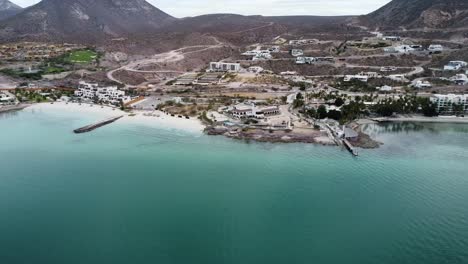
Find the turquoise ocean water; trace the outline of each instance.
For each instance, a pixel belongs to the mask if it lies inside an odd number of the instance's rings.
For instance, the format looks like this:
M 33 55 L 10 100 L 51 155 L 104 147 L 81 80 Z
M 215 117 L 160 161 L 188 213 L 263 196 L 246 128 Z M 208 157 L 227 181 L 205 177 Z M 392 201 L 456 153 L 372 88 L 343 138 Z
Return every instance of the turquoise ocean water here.
M 383 126 L 369 125 L 367 130 L 386 145 L 376 150 L 362 150 L 358 159 L 339 148 L 300 144 L 293 145 L 248 143 L 149 126 L 116 123 L 88 134 L 76 135 L 70 131 L 100 118 L 71 112 L 27 111 L 0 115 L 0 263 L 5 264 L 85 264 L 139 264 L 158 263 L 163 264 L 276 263 L 439 264 L 468 263 L 468 126 L 437 124 L 396 124 Z

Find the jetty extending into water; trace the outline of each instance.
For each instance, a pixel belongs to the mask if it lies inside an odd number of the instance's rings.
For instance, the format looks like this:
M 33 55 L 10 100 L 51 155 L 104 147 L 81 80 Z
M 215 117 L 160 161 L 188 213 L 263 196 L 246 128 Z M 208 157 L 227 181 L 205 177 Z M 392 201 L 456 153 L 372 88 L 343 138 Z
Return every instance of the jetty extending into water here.
M 12 105 L 4 106 L 0 107 L 0 113 L 2 113 L 16 111 L 22 110 L 31 105 L 28 104 L 21 104 L 17 105 Z
M 359 155 L 357 151 L 348 140 L 344 139 L 342 140 L 343 144 L 346 148 L 353 156 L 357 157 Z
M 78 134 L 90 132 L 96 129 L 109 124 L 113 123 L 118 120 L 124 117 L 123 115 L 121 116 L 115 117 L 104 120 L 96 123 L 79 128 L 74 130 L 74 133 Z

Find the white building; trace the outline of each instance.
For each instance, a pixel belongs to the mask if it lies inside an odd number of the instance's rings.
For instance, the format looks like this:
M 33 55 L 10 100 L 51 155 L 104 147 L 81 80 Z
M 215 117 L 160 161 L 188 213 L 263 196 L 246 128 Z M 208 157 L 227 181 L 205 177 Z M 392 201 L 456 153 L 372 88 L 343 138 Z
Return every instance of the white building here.
M 16 102 L 16 96 L 7 91 L 0 91 L 0 104 L 11 104 Z
M 369 77 L 368 76 L 358 75 L 345 75 L 344 80 L 344 82 L 349 82 L 353 80 L 357 80 L 363 82 L 368 82 Z
M 255 56 L 260 52 L 257 50 L 253 50 L 251 51 L 247 51 L 241 54 L 241 55 L 248 56 Z
M 402 39 L 398 36 L 385 36 L 381 39 L 385 40 L 390 41 L 399 41 Z
M 444 66 L 444 70 L 447 71 L 457 71 L 464 67 L 468 66 L 468 63 L 463 61 L 451 61 L 447 64 L 449 65 Z
M 395 48 L 396 52 L 401 53 L 410 53 L 415 51 L 417 50 L 413 47 L 409 45 L 401 45 L 396 47 Z
M 383 66 L 385 67 L 381 67 L 380 71 L 383 72 L 389 72 L 396 71 L 397 69 L 396 67 L 392 66 Z
M 453 113 L 453 106 L 456 105 L 462 105 L 464 113 L 468 113 L 468 94 L 462 95 L 449 94 L 447 95 L 435 94 L 437 95 L 434 95 L 430 98 L 431 102 L 436 104 L 438 112 L 448 114 Z
M 463 74 L 458 74 L 453 77 L 449 79 L 451 80 L 451 81 L 458 85 L 464 85 L 468 84 L 468 79 L 467 75 Z
M 442 52 L 444 49 L 445 48 L 441 45 L 437 44 L 432 44 L 428 47 L 428 51 L 438 53 L 438 52 Z
M 269 53 L 265 53 L 259 52 L 261 53 L 258 53 L 254 56 L 252 60 L 254 61 L 269 60 L 273 58 L 271 54 Z
M 296 46 L 311 44 L 313 44 L 317 42 L 317 40 L 313 39 L 303 39 L 299 40 L 291 40 L 289 41 L 289 45 Z
M 312 57 L 297 57 L 296 60 L 296 64 L 313 64 L 311 63 L 316 62 L 316 58 Z
M 379 73 L 375 72 L 362 72 L 357 75 L 363 76 L 367 76 L 369 78 L 379 78 L 382 76 Z
M 233 116 L 240 119 L 249 118 L 264 119 L 264 118 L 269 116 L 278 115 L 281 113 L 279 108 L 276 106 L 259 107 L 255 106 L 255 104 L 248 105 L 244 104 L 240 104 L 235 106 L 234 107 L 231 111 L 230 111 Z
M 393 87 L 391 86 L 385 85 L 381 87 L 377 87 L 377 91 L 378 90 L 382 92 L 389 92 L 393 91 Z
M 241 69 L 241 67 L 239 63 L 234 63 L 216 62 L 211 62 L 210 65 L 209 71 L 214 72 L 239 72 Z
M 297 72 L 295 71 L 287 71 L 283 72 L 279 72 L 281 73 L 279 74 L 284 76 L 285 75 L 289 75 L 289 76 L 293 75 L 297 75 Z
M 408 81 L 405 76 L 404 74 L 393 74 L 395 75 L 391 75 L 387 76 L 387 78 L 392 80 L 402 82 L 406 82 Z
M 131 101 L 131 97 L 125 95 L 125 91 L 118 90 L 118 87 L 114 86 L 110 87 L 99 87 L 99 85 L 94 83 L 87 83 L 82 80 L 79 84 L 79 88 L 74 92 L 74 95 L 79 98 L 92 101 L 93 100 L 97 100 L 101 102 L 106 103 L 117 104 L 121 102 L 125 103 Z
M 281 49 L 280 50 L 280 46 L 274 46 L 268 49 L 268 51 L 272 53 L 279 53 Z
M 299 49 L 292 49 L 291 51 L 291 55 L 295 57 L 301 56 L 305 55 L 304 54 L 303 50 Z
M 414 84 L 414 88 L 415 87 L 419 89 L 430 88 L 432 87 L 432 85 L 430 82 L 426 81 L 424 81 L 420 80 L 418 81 Z

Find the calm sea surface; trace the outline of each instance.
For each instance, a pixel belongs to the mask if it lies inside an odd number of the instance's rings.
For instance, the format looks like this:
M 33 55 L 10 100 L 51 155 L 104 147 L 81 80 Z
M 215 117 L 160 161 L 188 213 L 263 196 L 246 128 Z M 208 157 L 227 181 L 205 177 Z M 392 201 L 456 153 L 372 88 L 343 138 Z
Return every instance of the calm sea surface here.
M 71 130 L 101 118 L 75 113 L 25 110 L 17 113 L 0 115 L 0 264 L 150 264 L 221 264 L 347 263 L 366 264 L 464 264 L 468 263 L 468 126 L 443 124 L 368 126 L 368 132 L 386 144 L 377 150 L 362 150 L 358 159 L 339 148 L 300 144 L 289 145 L 248 143 L 143 125 L 132 125 L 118 122 L 88 134 L 74 135 Z

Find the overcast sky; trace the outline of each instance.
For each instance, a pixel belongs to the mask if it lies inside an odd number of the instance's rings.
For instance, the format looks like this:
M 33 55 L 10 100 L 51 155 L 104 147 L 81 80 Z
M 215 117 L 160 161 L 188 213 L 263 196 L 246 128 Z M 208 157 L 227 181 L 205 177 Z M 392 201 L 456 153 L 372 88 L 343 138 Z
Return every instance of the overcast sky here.
M 146 0 L 171 15 L 178 17 L 194 16 L 198 15 L 214 13 L 233 13 L 247 15 L 357 15 L 366 14 L 377 9 L 391 0 Z M 39 2 L 41 0 L 9 0 L 19 5 L 25 7 Z

